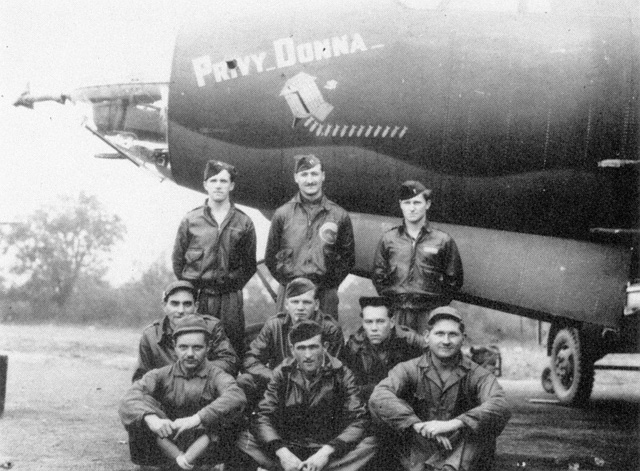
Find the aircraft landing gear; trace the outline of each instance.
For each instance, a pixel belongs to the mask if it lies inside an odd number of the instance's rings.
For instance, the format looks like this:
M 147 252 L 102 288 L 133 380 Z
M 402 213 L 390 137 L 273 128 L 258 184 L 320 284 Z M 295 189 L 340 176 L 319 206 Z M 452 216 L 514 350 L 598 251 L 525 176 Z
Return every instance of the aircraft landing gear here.
M 541 375 L 541 381 L 542 387 L 544 391 L 550 394 L 554 393 L 553 383 L 551 377 L 551 368 L 548 366 L 546 366 L 543 371 Z
M 556 331 L 551 348 L 551 355 L 550 374 L 553 390 L 561 403 L 576 405 L 584 404 L 588 399 L 592 391 L 594 379 L 594 358 L 586 352 L 584 337 L 579 329 L 575 327 L 562 327 Z

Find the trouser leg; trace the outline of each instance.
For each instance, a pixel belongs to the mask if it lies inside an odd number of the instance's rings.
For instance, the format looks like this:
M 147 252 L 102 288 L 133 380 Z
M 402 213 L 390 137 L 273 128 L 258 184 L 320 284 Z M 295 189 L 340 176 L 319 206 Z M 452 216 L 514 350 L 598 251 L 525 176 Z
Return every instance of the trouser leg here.
M 404 469 L 408 471 L 425 471 L 439 469 L 446 464 L 457 471 L 490 471 L 486 466 L 491 464 L 495 449 L 495 442 L 490 439 L 472 434 L 454 433 L 450 438 L 453 447 L 453 451 L 447 451 L 437 446 L 435 440 L 430 440 L 417 434 L 412 434 L 408 442 L 400 449 L 400 460 Z
M 325 469 L 327 471 L 354 471 L 362 469 L 374 458 L 377 448 L 377 439 L 373 436 L 365 438 L 353 449 L 346 454 L 336 460 L 330 461 Z
M 243 308 L 243 297 L 241 289 L 240 291 L 218 295 L 213 295 L 202 293 L 199 298 L 199 303 L 198 312 L 202 314 L 207 314 L 217 318 L 221 321 L 226 334 L 239 357 L 242 359 L 245 351 L 244 339 L 245 323 Z
M 250 459 L 239 459 L 234 462 L 237 468 L 242 469 L 252 469 L 251 466 L 255 467 L 258 466 L 270 470 L 278 470 L 280 465 L 263 450 L 255 437 L 248 431 L 243 431 L 240 435 L 236 443 L 238 450 Z
M 437 307 L 447 305 L 450 303 L 443 298 L 433 298 L 430 302 L 426 302 L 420 306 L 416 306 L 397 304 L 392 307 L 392 310 L 399 324 L 409 327 L 414 330 L 419 334 L 423 334 L 427 327 L 428 316 L 431 311 Z

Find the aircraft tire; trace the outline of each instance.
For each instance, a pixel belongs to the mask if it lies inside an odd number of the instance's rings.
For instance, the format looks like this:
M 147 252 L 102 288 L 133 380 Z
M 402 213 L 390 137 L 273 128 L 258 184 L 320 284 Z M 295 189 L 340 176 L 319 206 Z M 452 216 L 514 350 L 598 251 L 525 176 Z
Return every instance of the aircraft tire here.
M 581 405 L 588 401 L 593 387 L 594 377 L 594 361 L 585 353 L 579 329 L 572 327 L 565 327 L 558 330 L 553 341 L 551 356 L 551 379 L 556 396 L 562 404 Z

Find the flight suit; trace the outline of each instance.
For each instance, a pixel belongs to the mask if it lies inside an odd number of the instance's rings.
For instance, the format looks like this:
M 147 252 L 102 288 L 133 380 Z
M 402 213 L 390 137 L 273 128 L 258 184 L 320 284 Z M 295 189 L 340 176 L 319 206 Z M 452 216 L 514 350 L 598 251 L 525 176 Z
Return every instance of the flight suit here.
M 504 428 L 511 414 L 503 390 L 493 374 L 461 355 L 457 367 L 444 384 L 432 363 L 430 352 L 421 357 L 396 365 L 385 379 L 376 386 L 369 400 L 369 410 L 374 419 L 397 433 L 399 438 L 397 451 L 404 468 L 413 471 L 420 471 L 448 464 L 456 470 L 473 471 L 489 470 L 495 454 L 495 440 Z M 449 452 L 436 446 L 435 441 L 427 439 L 416 433 L 412 427 L 415 423 L 432 420 L 450 420 L 454 418 L 461 420 L 466 426 L 449 437 L 454 448 Z
M 139 380 L 147 371 L 173 364 L 177 359 L 172 338 L 172 331 L 169 317 L 165 316 L 162 320 L 157 320 L 145 328 L 139 343 L 137 364 L 131 381 Z M 211 316 L 203 315 L 202 317 L 207 324 L 210 333 L 209 350 L 207 357 L 213 364 L 232 376 L 236 376 L 240 367 L 240 360 L 230 343 L 219 320 Z
M 178 439 L 178 445 L 186 446 L 194 441 L 203 433 L 209 434 L 211 441 L 210 450 L 203 456 L 204 462 L 215 464 L 228 459 L 233 450 L 234 439 L 229 431 L 234 429 L 246 404 L 246 398 L 232 377 L 208 361 L 191 377 L 183 370 L 180 362 L 158 369 L 151 370 L 133 384 L 120 402 L 119 413 L 122 422 L 129 433 L 129 442 L 132 462 L 141 465 L 161 465 L 167 463 L 155 441 L 155 435 L 148 428 L 144 420 L 145 415 L 154 414 L 163 419 L 173 420 L 198 414 L 202 422 L 203 430 L 190 430 Z

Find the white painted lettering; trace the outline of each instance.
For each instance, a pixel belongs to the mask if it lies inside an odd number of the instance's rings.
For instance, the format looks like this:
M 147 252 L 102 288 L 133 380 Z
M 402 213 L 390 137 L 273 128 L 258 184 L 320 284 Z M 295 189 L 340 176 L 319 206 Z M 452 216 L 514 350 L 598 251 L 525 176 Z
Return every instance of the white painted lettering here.
M 212 73 L 212 66 L 210 56 L 207 55 L 192 59 L 192 63 L 198 87 L 202 87 L 205 86 L 205 82 L 204 77 Z
M 333 57 L 337 57 L 341 55 L 349 54 L 349 48 L 348 39 L 347 35 L 340 37 L 333 37 L 331 40 L 333 52 Z
M 250 56 L 246 56 L 243 58 L 238 57 L 236 60 L 237 61 L 237 65 L 242 75 L 245 76 L 249 75 L 250 70 L 251 58 Z
M 299 63 L 307 63 L 313 61 L 314 57 L 313 48 L 311 43 L 304 43 L 297 46 L 297 55 Z
M 274 41 L 274 46 L 276 58 L 276 64 L 278 68 L 281 68 L 294 65 L 296 62 L 294 41 L 290 38 L 282 38 Z
M 357 51 L 366 51 L 367 49 L 363 39 L 360 34 L 356 33 L 353 36 L 353 40 L 351 46 L 350 53 L 353 53 Z
M 254 63 L 256 67 L 256 70 L 258 73 L 263 72 L 264 68 L 264 61 L 266 57 L 266 52 L 262 52 L 257 55 L 253 54 L 252 53 L 251 58 Z
M 215 64 L 213 64 L 213 72 L 216 82 L 220 82 L 224 80 L 229 80 L 230 78 L 228 74 L 228 67 L 226 62 L 222 61 Z
M 328 59 L 332 57 L 330 45 L 330 39 L 325 39 L 321 41 L 314 41 L 313 45 L 315 54 L 315 60 Z

